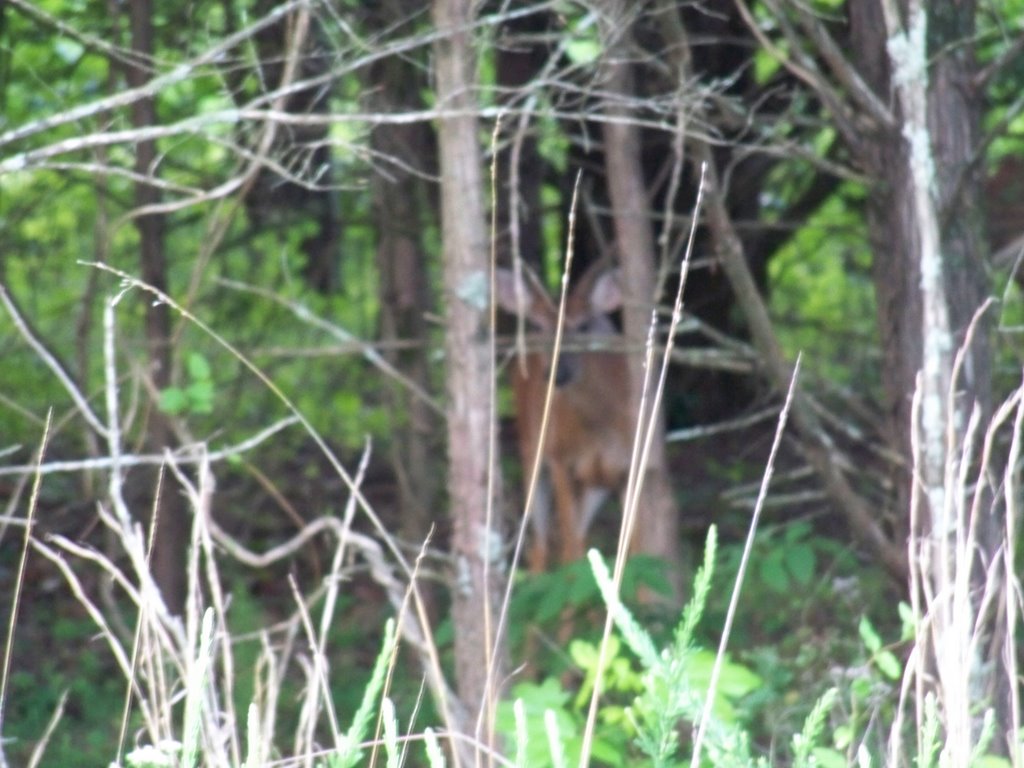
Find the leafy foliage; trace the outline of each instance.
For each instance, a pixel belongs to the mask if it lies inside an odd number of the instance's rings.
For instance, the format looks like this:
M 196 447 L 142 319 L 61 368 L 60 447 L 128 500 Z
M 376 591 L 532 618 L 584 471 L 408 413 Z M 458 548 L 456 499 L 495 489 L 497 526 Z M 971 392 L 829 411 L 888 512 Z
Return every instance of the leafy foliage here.
M 309 3 L 318 23 L 296 70 L 323 99 L 322 112 L 290 102 L 302 89 L 276 94 L 287 50 L 274 47 L 272 26 L 207 56 L 275 3 L 201 1 L 155 7 L 152 76 L 171 80 L 157 91 L 153 179 L 161 184 L 167 293 L 239 349 L 346 458 L 369 442 L 379 460 L 411 418 L 389 395 L 393 384 L 372 361 L 406 351 L 375 348 L 383 320 L 377 258 L 385 233 L 409 236 L 412 258 L 427 262 L 428 291 L 438 295 L 440 239 L 434 191 L 409 193 L 416 215 L 379 225 L 374 189 L 397 178 L 437 180 L 433 157 L 410 170 L 377 143 L 382 125 L 433 121 L 438 104 L 426 74 L 433 40 L 426 13 L 382 23 L 374 3 Z M 122 451 L 135 451 L 162 412 L 184 443 L 237 444 L 284 413 L 278 399 L 240 363 L 175 314 L 171 384 L 155 393 L 144 317 L 151 297 L 129 290 L 92 263 L 140 273 L 135 161 L 140 137 L 123 138 L 134 120 L 121 98 L 130 43 L 124 18 L 82 0 L 43 0 L 2 9 L 2 162 L 23 158 L 0 173 L 0 277 L 37 339 L 103 422 L 109 388 L 119 387 Z M 765 259 L 773 326 L 790 358 L 802 350 L 823 390 L 851 390 L 875 419 L 882 396 L 871 243 L 862 212 L 871 191 L 844 149 L 826 108 L 787 73 L 809 53 L 785 36 L 791 21 L 764 3 L 750 2 L 759 32 L 778 46 L 771 51 L 741 26 L 696 35 L 698 58 L 730 61 L 731 71 L 702 71 L 672 94 L 673 51 L 645 48 L 662 39 L 659 20 L 639 5 L 637 114 L 646 135 L 653 210 L 661 207 L 674 137 L 709 135 L 727 161 L 748 241 L 789 228 Z M 918 628 L 859 551 L 829 530 L 828 505 L 818 505 L 811 519 L 785 509 L 782 524 L 761 530 L 732 644 L 713 701 L 712 762 L 753 761 L 751 745 L 800 730 L 780 751 L 795 765 L 882 764 L 883 729 L 893 722 L 908 648 Z M 527 647 L 526 627 L 546 632 L 547 645 L 532 658 L 541 681 L 515 687 L 523 706 L 501 705 L 501 730 L 522 750 L 519 765 L 572 764 L 581 754 L 586 701 L 600 674 L 605 686 L 592 755 L 604 765 L 672 765 L 687 748 L 679 724 L 697 721 L 714 664 L 710 634 L 722 624 L 724 598 L 698 579 L 698 595 L 674 632 L 654 610 L 620 603 L 584 562 L 517 581 L 512 608 L 512 647 Z M 522 211 L 539 223 L 541 251 L 561 255 L 566 245 L 566 178 L 599 166 L 595 125 L 606 47 L 594 8 L 558 1 L 543 28 L 516 39 L 490 17 L 478 26 L 484 118 L 500 109 L 536 143 L 539 210 Z M 23 763 L 66 691 L 65 719 L 48 746 L 47 763 L 109 762 L 125 684 L 78 612 L 31 611 L 15 636 L 15 665 L 4 707 L 4 748 Z M 308 439 L 289 431 L 261 451 L 278 472 L 264 475 L 240 459 L 217 467 L 216 515 L 252 546 L 269 545 L 344 501 L 337 477 L 327 483 L 308 454 Z M 4 314 L 0 318 L 0 449 L 6 462 L 27 464 L 49 408 L 56 409 L 48 459 L 103 461 L 105 434 L 85 421 L 63 385 Z M 331 768 L 363 760 L 372 716 L 381 710 L 388 765 L 401 761 L 397 725 L 417 696 L 415 674 L 382 704 L 381 663 L 358 646 L 380 609 L 357 585 L 340 603 L 364 619 L 332 627 L 327 639 L 356 668 L 331 699 L 340 712 L 357 712 L 341 750 L 322 759 Z M 1022 154 L 1024 58 L 1014 56 L 1024 1 L 984 6 L 972 42 L 984 66 L 985 139 L 972 162 L 992 170 Z M 107 467 L 43 478 L 39 541 L 63 535 L 105 553 L 100 520 L 111 513 Z M 282 601 L 259 593 L 313 568 L 303 553 L 276 571 L 232 573 L 231 623 L 224 638 L 205 636 L 204 659 L 231 636 L 240 670 L 263 664 L 262 628 Z M 1002 384 L 1019 384 L 1021 349 L 1013 349 L 1024 306 L 1007 268 L 994 272 L 1001 297 Z M 184 737 L 144 747 L 124 759 L 137 766 L 202 762 L 195 721 L 203 711 L 194 690 Z M 302 195 L 321 195 L 338 230 L 328 253 L 337 281 L 325 292 L 308 278 L 311 247 L 324 219 Z M 502 93 L 497 50 L 541 47 L 551 63 L 536 80 Z M 395 85 L 380 63 L 392 59 L 411 65 L 410 100 L 396 115 L 370 115 L 368 93 Z M 600 225 L 607 203 L 599 193 L 581 207 L 576 233 L 591 257 L 609 248 Z M 925 699 L 920 766 L 940 764 L 945 738 L 939 701 Z M 664 564 L 636 560 L 627 567 L 622 594 L 665 593 Z M 416 321 L 428 327 L 425 380 L 434 385 L 443 360 L 440 312 L 417 306 Z M 301 680 L 281 682 L 280 728 L 296 731 Z M 699 526 L 720 512 L 734 531 L 743 517 L 706 498 L 686 507 Z M 842 0 L 805 3 L 828 31 L 846 12 Z M 234 682 L 238 712 L 257 699 L 258 679 L 245 673 Z M 619 631 L 601 649 L 597 617 L 603 605 L 615 610 Z M 102 307 L 116 296 L 111 361 L 104 359 Z M 675 94 L 714 105 L 715 115 L 695 122 Z M 787 219 L 794 204 L 834 176 L 801 220 Z M 50 573 L 32 581 L 33 598 L 48 606 L 55 594 Z M 718 563 L 727 580 L 738 567 L 739 550 L 725 541 Z M 147 488 L 127 501 L 143 523 L 152 501 Z M 0 495 L 15 508 L 23 487 L 5 474 Z M 405 477 L 383 484 L 378 464 L 372 490 L 385 499 Z M 435 737 L 424 737 L 432 766 L 445 761 Z M 0 585 L 8 591 L 12 560 L 0 552 Z M 771 168 L 746 190 L 747 165 Z M 103 574 L 81 585 L 88 594 L 108 589 Z M 995 765 L 981 738 L 975 765 Z M 547 258 L 550 283 L 559 279 L 561 263 Z M 571 628 L 572 642 L 552 641 L 564 624 Z M 561 677 L 568 666 L 580 679 L 573 689 Z M 176 726 L 185 719 L 183 705 L 170 704 Z M 257 711 L 246 724 L 255 737 L 262 726 Z M 746 332 L 732 305 L 722 309 Z M 399 529 L 393 512 L 381 528 Z M 745 336 L 725 345 L 746 350 Z M 701 275 L 719 272 L 713 258 Z

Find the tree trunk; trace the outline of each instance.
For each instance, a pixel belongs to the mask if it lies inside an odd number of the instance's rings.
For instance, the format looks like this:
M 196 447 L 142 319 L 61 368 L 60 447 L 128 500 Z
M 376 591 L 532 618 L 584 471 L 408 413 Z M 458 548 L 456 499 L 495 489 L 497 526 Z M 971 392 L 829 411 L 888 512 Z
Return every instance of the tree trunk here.
M 495 639 L 496 611 L 503 581 L 498 482 L 495 459 L 492 397 L 493 373 L 487 341 L 487 318 L 489 274 L 481 157 L 475 99 L 475 65 L 470 28 L 473 19 L 472 0 L 435 0 L 432 11 L 439 38 L 434 44 L 438 108 L 448 113 L 438 121 L 442 203 L 446 371 L 448 402 L 448 487 L 453 529 L 452 540 L 455 580 L 452 586 L 452 612 L 455 629 L 455 671 L 459 695 L 468 712 L 475 713 L 482 708 L 486 715 L 477 722 L 489 723 L 496 690 L 491 681 L 503 679 L 503 647 Z M 492 730 L 486 725 L 478 737 L 488 744 Z
M 604 153 L 607 184 L 613 212 L 614 231 L 627 301 L 623 314 L 624 333 L 633 352 L 630 356 L 631 413 L 639 414 L 645 378 L 644 353 L 656 290 L 656 251 L 641 158 L 639 129 L 630 122 L 631 109 L 611 103 L 604 110 L 608 119 L 603 125 Z M 648 462 L 642 477 L 642 486 L 637 505 L 632 551 L 662 558 L 667 563 L 669 580 L 676 600 L 682 596 L 683 577 L 679 538 L 678 512 L 667 475 L 664 420 L 660 411 L 650 417 L 652 432 Z M 607 0 L 603 7 L 607 41 L 607 89 L 612 99 L 619 97 L 624 104 L 634 96 L 635 90 L 628 49 L 629 28 L 624 5 L 618 0 Z M 647 396 L 649 405 L 654 395 L 655 382 L 651 381 Z
M 371 179 L 376 230 L 378 234 L 377 259 L 379 274 L 381 340 L 398 343 L 386 352 L 388 359 L 424 392 L 432 392 L 428 346 L 429 330 L 424 318 L 430 309 L 427 258 L 422 245 L 424 211 L 429 209 L 426 186 L 410 169 L 432 172 L 425 160 L 435 154 L 426 123 L 394 124 L 382 123 L 374 128 L 369 140 L 375 153 L 389 163 L 388 173 L 375 173 Z M 401 383 L 391 383 L 389 397 L 396 417 L 387 448 L 398 485 L 402 540 L 414 548 L 422 545 L 431 530 L 440 495 L 441 463 L 439 453 L 440 420 L 426 401 Z M 369 111 L 383 114 L 424 108 L 417 93 L 423 86 L 413 67 L 403 60 L 392 56 L 371 69 L 367 86 Z M 384 29 L 409 17 L 411 2 L 398 3 L 397 8 L 385 3 L 377 28 Z M 419 587 L 429 608 L 433 608 L 432 592 L 424 582 Z
M 160 496 L 152 506 L 155 511 L 156 534 L 151 561 L 154 577 L 171 612 L 180 613 L 184 605 L 186 584 L 185 563 L 189 526 L 185 505 L 170 476 L 165 476 Z M 150 378 L 155 389 L 159 391 L 169 386 L 172 367 L 170 308 L 164 303 L 145 300 L 145 326 Z M 134 218 L 140 240 L 140 273 L 143 281 L 163 292 L 168 290 L 167 267 L 164 243 L 165 220 L 162 214 L 148 213 Z M 154 50 L 151 0 L 139 0 L 130 4 L 132 63 L 126 67 L 126 75 L 130 88 L 140 87 L 149 79 Z M 172 445 L 172 432 L 165 416 L 154 408 L 151 413 L 145 442 L 149 452 L 159 454 Z M 155 141 L 143 140 L 136 145 L 135 171 L 143 177 L 155 177 L 157 155 Z M 132 125 L 138 129 L 158 125 L 154 98 L 142 98 L 133 103 L 131 113 Z M 160 203 L 160 193 L 157 187 L 143 180 L 135 184 L 134 204 L 137 209 Z M 156 489 L 156 478 L 151 476 L 151 486 Z
M 905 461 L 897 481 L 896 510 L 908 511 L 910 503 L 911 431 L 911 402 L 922 357 L 921 340 L 922 315 L 919 272 L 916 255 L 919 251 L 912 201 L 908 146 L 901 138 L 897 128 L 881 134 L 873 134 L 852 149 L 872 177 L 885 180 L 872 189 L 868 199 L 867 218 L 874 258 L 872 267 L 880 338 L 882 343 L 882 379 L 886 401 L 889 438 Z M 851 40 L 858 67 L 876 94 L 889 93 L 890 67 L 885 47 L 884 21 L 880 4 L 873 1 L 849 3 Z M 896 522 L 896 539 L 906 540 L 909 518 L 901 517 Z
M 1004 530 L 1004 508 L 983 499 L 978 527 L 978 550 L 957 554 L 958 538 L 966 530 L 972 495 L 983 491 L 960 487 L 954 482 L 971 410 L 977 405 L 985 425 L 991 410 L 991 352 L 988 339 L 989 323 L 983 318 L 956 382 L 952 381 L 954 356 L 986 294 L 983 257 L 986 251 L 980 202 L 981 185 L 974 159 L 979 147 L 980 102 L 971 85 L 977 73 L 973 50 L 975 2 L 948 1 L 921 6 L 911 2 L 901 18 L 885 15 L 886 3 L 851 3 L 851 30 L 857 64 L 877 94 L 897 93 L 897 123 L 886 135 L 872 136 L 860 146 L 858 155 L 869 175 L 882 181 L 870 197 L 869 215 L 879 236 L 875 243 L 875 280 L 893 433 L 914 476 L 906 475 L 902 484 L 901 509 L 910 510 L 911 482 L 921 487 L 918 544 L 927 567 L 920 577 L 930 582 L 932 624 L 950 650 L 936 653 L 934 671 L 949 701 L 945 714 L 950 732 L 977 734 L 980 723 L 970 705 L 986 699 L 996 707 L 1000 735 L 1013 735 L 1002 658 L 1005 641 L 991 617 L 984 614 L 985 568 L 997 558 Z M 963 619 L 957 619 L 955 573 L 961 568 L 971 568 L 970 614 L 980 641 L 964 636 Z M 919 385 L 921 408 L 918 425 L 912 420 L 911 397 Z M 967 762 L 970 744 L 954 744 L 953 762 Z M 916 73 L 911 64 L 926 60 L 930 69 Z M 985 648 L 985 660 L 970 656 L 971 648 Z M 921 443 L 917 457 L 912 452 L 911 435 Z M 908 141 L 908 137 L 927 136 L 928 142 Z M 902 78 L 891 75 L 898 66 L 903 70 Z M 951 663 L 951 653 L 964 653 Z M 915 29 L 928 32 L 915 38 Z

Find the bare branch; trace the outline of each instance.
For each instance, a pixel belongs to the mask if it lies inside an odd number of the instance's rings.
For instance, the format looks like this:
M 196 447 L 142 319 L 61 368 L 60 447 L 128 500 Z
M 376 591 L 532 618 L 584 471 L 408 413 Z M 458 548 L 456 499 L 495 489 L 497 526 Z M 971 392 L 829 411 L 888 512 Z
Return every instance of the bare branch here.
M 802 53 L 802 41 L 787 23 L 783 14 L 776 8 L 777 20 L 786 37 L 790 48 L 789 52 L 783 50 L 770 39 L 761 29 L 749 8 L 744 0 L 735 0 L 738 11 L 752 33 L 765 50 L 798 79 L 804 82 L 817 94 L 836 121 L 838 128 L 848 135 L 854 135 L 853 117 L 843 99 L 820 73 L 815 62 Z
M 202 461 L 217 462 L 244 454 L 284 429 L 298 423 L 296 416 L 289 416 L 276 422 L 243 441 L 234 445 L 208 452 L 201 446 L 185 446 L 169 455 L 176 464 L 197 464 Z M 109 457 L 98 458 L 49 462 L 37 465 L 16 465 L 0 467 L 0 476 L 30 474 L 37 471 L 44 474 L 112 469 L 116 459 Z M 126 454 L 116 458 L 117 467 L 160 466 L 167 464 L 169 456 L 162 454 L 140 455 Z
M 842 52 L 835 41 L 822 24 L 802 2 L 791 2 L 797 13 L 801 26 L 817 47 L 819 53 L 828 65 L 833 75 L 844 88 L 847 95 L 854 100 L 859 108 L 866 111 L 870 118 L 884 128 L 895 128 L 895 118 L 891 111 L 878 97 L 863 79 L 847 57 Z M 770 6 L 781 12 L 774 0 L 767 0 Z
M 249 26 L 227 37 L 192 60 L 179 65 L 164 75 L 154 78 L 143 86 L 123 91 L 117 95 L 98 100 L 14 129 L 0 135 L 0 147 L 10 144 L 48 130 L 129 105 L 140 99 L 152 97 L 167 88 L 191 77 L 199 67 L 217 61 L 227 52 L 265 28 L 271 26 L 295 9 L 307 4 L 308 0 L 287 0 Z M 0 171 L 21 169 L 17 166 L 9 168 L 0 167 Z
M 5 285 L 0 282 L 0 300 L 11 317 L 18 331 L 40 359 L 55 375 L 71 398 L 87 423 L 100 435 L 106 437 L 109 432 L 95 413 L 78 386 L 53 354 L 33 333 L 15 305 Z

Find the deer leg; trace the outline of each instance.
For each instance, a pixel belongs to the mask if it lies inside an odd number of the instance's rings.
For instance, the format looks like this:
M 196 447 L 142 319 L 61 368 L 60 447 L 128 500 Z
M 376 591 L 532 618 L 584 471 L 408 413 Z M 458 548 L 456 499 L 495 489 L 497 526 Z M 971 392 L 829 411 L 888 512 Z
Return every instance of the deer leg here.
M 579 531 L 578 531 L 581 542 L 585 541 L 586 534 L 593 522 L 597 514 L 610 495 L 610 490 L 602 487 L 590 487 L 585 490 L 583 497 L 582 510 L 578 523 Z
M 551 537 L 551 514 L 552 498 L 551 483 L 546 473 L 542 471 L 536 482 L 532 508 L 528 510 L 530 534 L 531 538 L 527 558 L 529 569 L 532 573 L 542 573 L 547 570 Z
M 551 479 L 554 496 L 559 542 L 560 561 L 564 564 L 577 560 L 583 556 L 583 542 L 579 530 L 579 512 L 576 500 L 577 493 L 574 480 L 568 467 L 562 463 L 556 463 L 551 468 Z

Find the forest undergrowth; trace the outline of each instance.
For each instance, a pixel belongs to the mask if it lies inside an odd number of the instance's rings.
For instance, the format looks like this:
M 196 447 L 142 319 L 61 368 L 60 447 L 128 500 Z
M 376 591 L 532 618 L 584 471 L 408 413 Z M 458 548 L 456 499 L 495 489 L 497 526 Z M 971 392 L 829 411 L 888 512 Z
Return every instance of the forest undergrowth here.
M 883 640 L 866 614 L 848 620 L 858 628 L 849 663 L 836 659 L 826 678 L 779 685 L 751 649 L 736 645 L 729 632 L 743 614 L 743 589 L 765 593 L 744 574 L 757 569 L 758 524 L 791 401 L 786 400 L 747 534 L 724 578 L 715 574 L 724 554 L 712 527 L 682 615 L 674 617 L 623 597 L 626 555 L 621 547 L 610 570 L 595 551 L 584 574 L 595 596 L 558 650 L 561 666 L 530 667 L 529 678 L 496 681 L 496 707 L 465 712 L 450 687 L 450 627 L 437 628 L 419 591 L 421 559 L 410 557 L 381 523 L 372 536 L 353 524 L 356 517 L 378 521 L 361 488 L 367 455 L 351 475 L 299 411 L 266 429 L 238 452 L 299 421 L 328 457 L 349 490 L 342 513 L 317 517 L 289 540 L 256 552 L 219 525 L 214 467 L 231 453 L 200 446 L 163 459 L 160 483 L 172 483 L 186 496 L 191 516 L 186 610 L 176 617 L 164 605 L 149 568 L 151 535 L 125 497 L 125 472 L 135 459 L 120 445 L 117 418 L 100 418 L 81 391 L 68 392 L 107 435 L 107 490 L 97 512 L 106 543 L 102 548 L 53 533 L 38 535 L 40 500 L 52 475 L 46 458 L 49 424 L 43 434 L 24 512 L 5 519 L 22 540 L 6 637 L 0 701 L 5 729 L 4 765 L 45 765 L 68 761 L 79 713 L 68 711 L 69 689 L 61 693 L 53 709 L 11 739 L 39 677 L 27 681 L 13 660 L 21 631 L 42 632 L 37 586 L 26 582 L 30 561 L 45 561 L 63 581 L 49 588 L 55 604 L 76 604 L 78 622 L 53 620 L 54 641 L 88 680 L 87 701 L 109 718 L 105 736 L 78 747 L 80 755 L 103 753 L 105 763 L 145 768 L 168 765 L 239 766 L 471 765 L 560 766 L 577 765 L 1022 766 L 1019 737 L 1004 748 L 991 707 L 976 698 L 975 656 L 989 652 L 989 638 L 976 635 L 971 590 L 983 589 L 986 609 L 999 613 L 1014 650 L 1019 604 L 1015 559 L 1023 389 L 1016 389 L 985 426 L 974 416 L 964 445 L 950 451 L 944 493 L 958 527 L 940 541 L 911 540 L 912 600 L 891 604 L 886 626 L 901 626 L 900 635 Z M 327 538 L 330 563 L 317 581 L 305 585 L 286 575 L 286 608 L 272 622 L 235 578 L 241 569 L 266 569 Z M 377 627 L 360 626 L 362 653 L 338 653 L 339 627 L 360 614 L 347 590 L 368 581 L 391 607 Z M 1010 512 L 1000 560 L 981 564 L 975 557 L 977 521 L 997 495 Z M 120 413 L 114 296 L 106 305 L 106 413 Z M 1003 682 L 1014 721 L 1020 723 L 1013 651 L 1004 656 L 1014 676 Z M 798 564 L 807 551 L 792 542 L 789 590 L 808 583 Z M 933 559 L 949 563 L 942 584 L 934 581 Z M 768 716 L 781 708 L 797 713 L 798 720 Z M 253 365 L 251 370 L 274 390 L 274 384 Z M 511 588 L 530 587 L 526 575 Z M 153 290 L 132 282 L 130 290 Z

